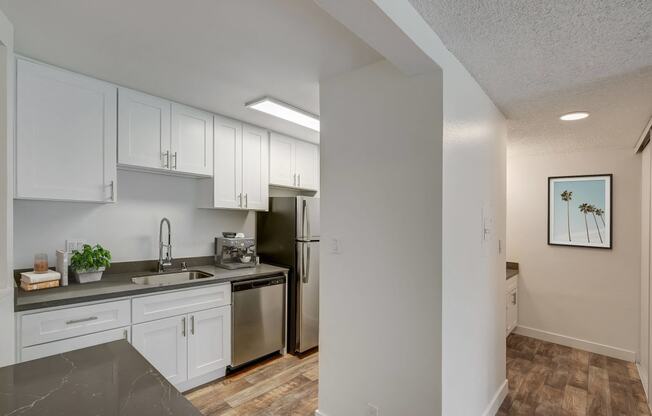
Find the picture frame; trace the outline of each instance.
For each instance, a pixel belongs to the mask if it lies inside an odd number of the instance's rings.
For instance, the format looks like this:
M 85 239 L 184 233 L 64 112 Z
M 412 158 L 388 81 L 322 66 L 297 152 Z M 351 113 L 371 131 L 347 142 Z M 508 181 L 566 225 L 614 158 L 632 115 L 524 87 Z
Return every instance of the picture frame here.
M 613 232 L 612 214 L 613 174 L 597 174 L 595 175 L 558 176 L 548 178 L 548 245 L 606 249 L 612 249 L 613 244 L 612 239 Z

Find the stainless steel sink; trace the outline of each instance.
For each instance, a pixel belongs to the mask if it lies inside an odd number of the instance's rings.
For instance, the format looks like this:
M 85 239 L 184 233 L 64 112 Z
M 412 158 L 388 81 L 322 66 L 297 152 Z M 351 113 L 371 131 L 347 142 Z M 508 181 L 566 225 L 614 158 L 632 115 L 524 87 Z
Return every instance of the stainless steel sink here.
M 183 272 L 178 272 L 159 274 L 140 276 L 132 278 L 132 282 L 136 284 L 154 286 L 158 286 L 178 284 L 189 282 L 195 280 L 210 278 L 215 276 L 211 274 L 199 271 L 187 271 Z

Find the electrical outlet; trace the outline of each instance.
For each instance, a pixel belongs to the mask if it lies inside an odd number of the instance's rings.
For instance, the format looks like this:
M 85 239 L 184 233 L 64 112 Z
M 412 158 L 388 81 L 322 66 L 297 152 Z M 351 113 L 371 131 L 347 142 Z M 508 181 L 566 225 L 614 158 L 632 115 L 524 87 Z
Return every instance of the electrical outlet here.
M 65 243 L 65 249 L 67 252 L 71 252 L 77 250 L 82 250 L 85 243 L 85 240 L 81 239 L 67 239 Z
M 331 238 L 330 243 L 330 250 L 332 254 L 340 254 L 341 245 L 339 240 L 335 238 Z
M 379 416 L 379 411 L 378 407 L 368 402 L 366 414 L 365 416 Z

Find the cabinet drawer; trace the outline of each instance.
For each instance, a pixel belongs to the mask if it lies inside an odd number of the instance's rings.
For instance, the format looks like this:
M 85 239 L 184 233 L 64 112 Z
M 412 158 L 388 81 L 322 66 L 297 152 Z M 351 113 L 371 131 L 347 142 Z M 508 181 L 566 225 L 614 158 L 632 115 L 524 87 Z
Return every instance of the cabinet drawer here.
M 44 357 L 93 346 L 122 339 L 130 341 L 130 327 L 124 327 L 101 332 L 52 342 L 23 348 L 21 352 L 21 362 L 27 361 Z
M 21 334 L 22 346 L 28 346 L 92 333 L 130 325 L 130 300 L 111 302 L 62 309 L 45 312 L 23 315 L 21 319 Z
M 200 288 L 135 298 L 132 301 L 132 306 L 133 312 L 132 317 L 133 323 L 139 323 L 189 313 L 197 311 L 231 304 L 231 288 L 230 284 L 222 284 L 224 285 L 204 286 Z

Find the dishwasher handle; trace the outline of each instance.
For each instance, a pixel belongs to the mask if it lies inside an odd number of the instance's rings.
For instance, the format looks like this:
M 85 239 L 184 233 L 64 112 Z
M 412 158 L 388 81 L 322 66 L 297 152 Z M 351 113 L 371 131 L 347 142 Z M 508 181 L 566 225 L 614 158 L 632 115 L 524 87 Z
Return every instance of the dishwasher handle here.
M 282 284 L 286 284 L 286 280 L 285 276 L 281 275 L 282 276 L 275 276 L 249 280 L 241 281 L 232 283 L 232 292 L 236 292 L 246 290 L 258 289 L 260 288 Z

